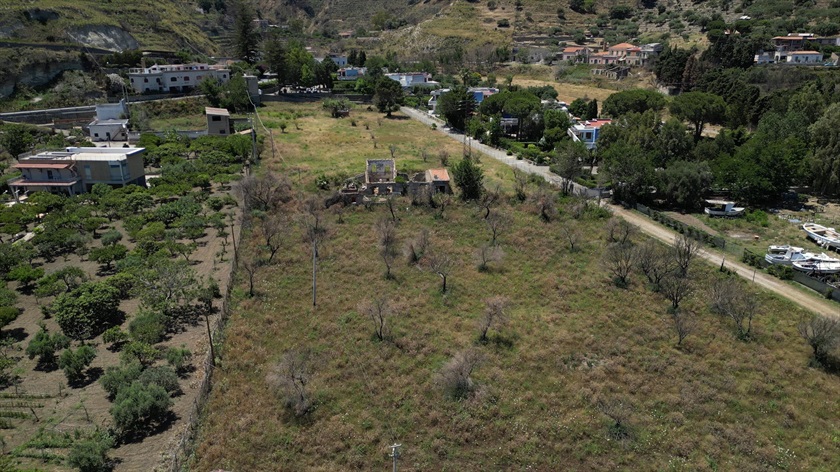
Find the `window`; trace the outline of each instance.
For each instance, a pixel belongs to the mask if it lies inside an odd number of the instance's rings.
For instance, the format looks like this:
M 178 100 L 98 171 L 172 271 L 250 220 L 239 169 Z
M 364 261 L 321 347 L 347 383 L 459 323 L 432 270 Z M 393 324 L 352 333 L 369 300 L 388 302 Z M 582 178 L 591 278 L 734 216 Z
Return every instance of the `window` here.
M 94 137 L 99 137 L 99 134 L 98 133 L 94 133 Z
M 148 83 L 148 78 L 144 78 L 144 83 Z
M 217 122 L 221 121 L 221 116 L 212 116 L 211 119 L 211 121 Z
M 177 77 L 171 77 L 171 82 L 175 82 L 177 81 Z
M 132 83 L 134 83 L 134 78 L 131 78 L 130 81 Z
M 91 168 L 90 164 L 85 164 L 84 167 L 84 175 L 86 180 L 90 180 L 92 179 L 92 175 Z
M 117 161 L 110 161 L 109 164 L 110 176 L 110 180 L 115 181 L 122 181 L 122 175 L 120 163 Z
M 50 180 L 54 180 L 54 174 L 52 170 L 48 170 L 47 173 L 47 178 Z
M 592 132 L 586 132 L 585 135 L 585 140 L 589 141 L 590 140 L 592 139 Z
M 190 80 L 189 76 L 184 76 L 184 81 L 188 81 Z

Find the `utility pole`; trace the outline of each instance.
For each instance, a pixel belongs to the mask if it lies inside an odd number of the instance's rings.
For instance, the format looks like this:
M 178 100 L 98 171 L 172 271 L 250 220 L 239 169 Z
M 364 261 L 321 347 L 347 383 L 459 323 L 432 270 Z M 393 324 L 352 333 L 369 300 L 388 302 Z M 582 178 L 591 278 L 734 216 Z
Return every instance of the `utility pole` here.
M 397 472 L 398 468 L 398 459 L 400 456 L 399 448 L 401 447 L 401 444 L 398 444 L 394 443 L 394 444 L 390 446 L 390 447 L 392 451 L 390 456 L 393 460 L 393 472 Z

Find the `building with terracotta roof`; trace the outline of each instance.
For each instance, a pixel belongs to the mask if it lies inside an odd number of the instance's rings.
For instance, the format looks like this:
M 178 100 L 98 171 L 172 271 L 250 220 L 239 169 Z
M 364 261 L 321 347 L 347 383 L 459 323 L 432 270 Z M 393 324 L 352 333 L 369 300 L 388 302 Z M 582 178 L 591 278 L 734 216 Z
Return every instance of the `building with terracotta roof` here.
M 585 61 L 589 54 L 589 49 L 584 46 L 579 47 L 566 47 L 561 53 L 561 60 L 566 61 L 581 62 Z

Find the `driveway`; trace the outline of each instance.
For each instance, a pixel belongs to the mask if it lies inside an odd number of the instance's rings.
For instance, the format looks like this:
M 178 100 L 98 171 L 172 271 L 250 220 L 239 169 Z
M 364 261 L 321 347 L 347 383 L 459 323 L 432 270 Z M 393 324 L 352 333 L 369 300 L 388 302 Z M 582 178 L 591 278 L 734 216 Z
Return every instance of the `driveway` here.
M 810 311 L 835 318 L 840 317 L 840 305 L 805 291 L 806 287 L 800 290 L 774 277 L 737 261 L 725 260 L 725 266 L 743 278 L 777 294 L 793 302 Z M 507 156 L 505 152 L 480 143 L 448 129 L 444 130 L 444 122 L 421 111 L 402 106 L 401 110 L 404 114 L 429 126 L 435 123 L 438 132 L 446 134 L 456 141 L 464 143 L 466 138 L 473 148 L 509 166 L 531 174 L 540 175 L 553 185 L 560 186 L 564 179 L 551 173 L 547 166 L 538 166 L 519 160 L 512 156 Z M 637 213 L 615 205 L 607 205 L 614 214 L 636 226 L 644 233 L 673 246 L 677 233 L 658 224 Z M 718 268 L 724 259 L 724 254 L 705 246 L 699 257 Z M 575 192 L 588 190 L 583 186 L 572 183 Z

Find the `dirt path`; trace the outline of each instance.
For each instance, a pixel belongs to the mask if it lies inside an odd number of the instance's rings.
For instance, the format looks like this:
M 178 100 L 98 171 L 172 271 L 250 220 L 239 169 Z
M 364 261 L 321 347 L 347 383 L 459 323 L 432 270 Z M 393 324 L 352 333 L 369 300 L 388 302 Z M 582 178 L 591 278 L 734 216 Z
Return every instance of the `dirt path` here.
M 840 305 L 796 289 L 776 278 L 765 273 L 756 271 L 751 267 L 733 260 L 726 260 L 725 264 L 727 268 L 734 271 L 740 276 L 797 304 L 810 311 L 833 317 L 840 317 Z M 491 157 L 519 170 L 544 177 L 551 184 L 560 185 L 563 179 L 551 173 L 547 167 L 533 165 L 516 159 L 497 149 L 473 141 L 472 147 Z M 673 244 L 676 233 L 638 214 L 615 205 L 608 205 L 614 214 L 639 227 L 641 231 L 668 244 Z M 400 110 L 410 117 L 429 125 L 436 124 L 438 131 L 446 134 L 460 143 L 465 139 L 464 135 L 443 129 L 443 122 L 423 112 L 404 107 Z M 724 258 L 723 254 L 705 246 L 700 257 L 709 263 L 719 267 Z M 584 188 L 573 183 L 575 191 Z

